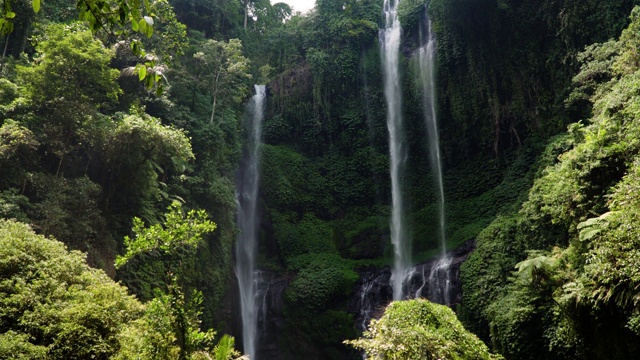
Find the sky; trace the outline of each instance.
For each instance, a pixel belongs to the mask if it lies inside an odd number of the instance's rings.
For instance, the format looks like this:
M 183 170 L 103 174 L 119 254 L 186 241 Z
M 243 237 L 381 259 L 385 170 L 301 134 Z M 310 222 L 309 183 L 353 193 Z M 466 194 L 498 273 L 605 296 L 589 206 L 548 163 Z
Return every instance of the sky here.
M 309 10 L 314 7 L 315 3 L 315 0 L 271 0 L 272 5 L 274 3 L 283 2 L 288 4 L 292 7 L 294 12 L 297 11 L 303 12 L 303 13 Z

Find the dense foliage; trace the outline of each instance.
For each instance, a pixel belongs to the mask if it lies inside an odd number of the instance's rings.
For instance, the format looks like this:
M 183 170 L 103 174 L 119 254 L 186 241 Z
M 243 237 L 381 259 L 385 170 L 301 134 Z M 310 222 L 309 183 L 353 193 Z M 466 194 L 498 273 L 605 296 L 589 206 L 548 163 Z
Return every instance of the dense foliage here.
M 380 319 L 372 321 L 363 338 L 346 342 L 351 345 L 364 350 L 367 356 L 371 358 L 416 360 L 427 359 L 467 359 L 471 360 L 490 359 L 503 359 L 498 355 L 490 354 L 487 346 L 474 335 L 465 330 L 453 311 L 445 306 L 419 299 L 414 300 L 395 302 L 389 305 Z
M 118 71 L 109 66 L 114 53 L 93 37 L 89 31 L 79 24 L 62 25 L 54 24 L 45 28 L 36 45 L 37 56 L 30 62 L 17 65 L 12 75 L 14 82 L 4 79 L 3 89 L 7 89 L 1 105 L 5 120 L 2 126 L 4 134 L 3 143 L 11 144 L 4 155 L 7 170 L 1 175 L 5 191 L 14 191 L 26 198 L 18 206 L 42 232 L 64 240 L 74 248 L 89 251 L 91 263 L 110 269 L 115 254 L 116 245 L 113 240 L 124 234 L 132 216 L 137 214 L 148 219 L 155 219 L 155 207 L 162 192 L 161 185 L 156 179 L 163 171 L 178 169 L 193 157 L 189 141 L 183 131 L 164 125 L 138 108 L 133 108 L 127 113 L 118 111 L 118 95 L 122 93 L 117 81 Z
M 214 348 L 213 341 L 215 334 L 212 330 L 201 332 L 199 326 L 201 297 L 196 294 L 186 301 L 183 292 L 171 284 L 167 293 L 144 305 L 127 293 L 127 289 L 111 279 L 101 270 L 91 268 L 86 264 L 85 255 L 77 251 L 69 252 L 63 243 L 37 235 L 27 225 L 11 220 L 0 220 L 0 301 L 2 308 L 0 315 L 0 354 L 2 358 L 27 359 L 193 359 L 231 360 L 239 355 L 234 349 L 233 337 L 223 336 Z M 169 226 L 176 225 L 169 219 Z
M 195 254 L 180 258 L 185 261 L 184 282 L 189 289 L 203 289 L 203 328 L 212 328 L 216 306 L 226 291 L 231 261 L 231 244 L 234 238 L 234 218 L 233 179 L 240 146 L 242 104 L 248 91 L 248 60 L 242 56 L 241 41 L 217 41 L 202 39 L 196 32 L 191 35 L 196 46 L 205 41 L 217 46 L 196 55 L 188 45 L 185 26 L 177 21 L 173 9 L 166 1 L 138 4 L 155 13 L 155 32 L 149 37 L 150 27 L 141 30 L 142 22 L 126 22 L 144 35 L 141 39 L 128 31 L 119 31 L 117 22 L 96 30 L 96 22 L 89 22 L 89 27 L 72 21 L 78 14 L 70 14 L 64 2 L 47 2 L 37 17 L 19 2 L 10 2 L 16 14 L 12 33 L 3 33 L 2 45 L 4 50 L 0 66 L 0 125 L 3 173 L 0 177 L 1 216 L 30 223 L 40 233 L 57 237 L 71 248 L 88 252 L 88 264 L 105 269 L 109 275 L 119 277 L 141 300 L 150 301 L 154 296 L 153 289 L 166 274 L 157 257 L 142 253 L 137 266 L 124 267 L 116 273 L 113 261 L 123 248 L 125 237 L 131 235 L 132 219 L 138 217 L 137 228 L 163 221 L 162 212 L 171 201 L 187 202 L 190 208 L 203 207 L 223 229 L 208 237 Z M 233 70 L 228 77 L 212 73 L 217 61 L 216 48 L 227 50 L 226 69 Z M 154 82 L 164 76 L 164 96 L 149 91 L 149 77 L 141 73 L 153 74 Z M 180 81 L 183 68 L 196 76 L 189 79 L 189 92 L 183 92 Z M 213 98 L 218 102 L 216 122 L 211 122 Z M 162 58 L 143 53 L 142 46 Z M 139 9 L 132 9 L 131 17 L 140 16 Z M 168 85 L 176 86 L 175 96 Z
M 213 343 L 215 333 L 211 328 L 203 332 L 200 328 L 201 318 L 202 293 L 196 289 L 189 294 L 185 288 L 185 271 L 182 261 L 189 261 L 193 256 L 204 235 L 213 231 L 217 225 L 208 220 L 205 212 L 192 210 L 187 213 L 183 212 L 179 202 L 173 202 L 167 210 L 164 223 L 145 227 L 140 218 L 134 218 L 134 238 L 125 237 L 126 254 L 116 257 L 116 266 L 121 267 L 144 254 L 159 254 L 165 271 L 158 274 L 164 278 L 164 286 L 154 289 L 154 299 L 150 301 L 144 317 L 128 327 L 122 338 L 125 344 L 124 349 L 119 353 L 117 358 L 124 359 L 134 358 L 145 359 L 203 359 L 230 360 L 240 354 L 234 350 L 234 339 L 226 334 L 214 348 Z
M 443 147 L 449 161 L 471 156 L 477 151 L 500 153 L 519 146 L 531 135 L 547 137 L 563 130 L 581 108 L 564 107 L 564 101 L 571 89 L 571 80 L 578 67 L 576 56 L 586 45 L 615 38 L 626 25 L 625 19 L 635 2 L 631 0 L 613 1 L 519 1 L 497 0 L 462 1 L 433 0 L 429 6 L 438 40 L 438 70 L 440 117 L 451 120 L 444 123 Z
M 631 23 L 618 40 L 587 47 L 580 57 L 583 62 L 580 73 L 574 78 L 575 88 L 567 103 L 589 102 L 591 117 L 571 125 L 567 135 L 552 142 L 550 147 L 563 143 L 564 147 L 555 164 L 545 168 L 536 180 L 519 212 L 496 221 L 480 236 L 477 251 L 463 268 L 465 283 L 465 306 L 478 331 L 487 331 L 489 326 L 493 343 L 508 359 L 624 359 L 637 357 L 640 350 L 637 346 L 637 266 L 634 254 L 637 250 L 637 186 L 638 158 L 637 91 L 636 80 L 640 72 L 635 51 L 638 45 L 637 30 L 640 23 L 640 8 L 635 8 L 631 17 Z M 517 271 L 509 275 L 515 265 Z
M 90 356 L 82 351 L 120 358 L 235 357 L 232 337 L 222 337 L 216 348 L 212 328 L 234 331 L 232 245 L 236 235 L 235 176 L 243 152 L 245 105 L 253 83 L 268 84 L 261 163 L 259 267 L 287 280 L 276 342 L 286 358 L 343 359 L 361 356 L 341 341 L 356 338 L 352 296 L 362 269 L 388 265 L 393 250 L 388 240 L 390 204 L 389 160 L 378 36 L 383 0 L 319 0 L 309 14 L 295 14 L 287 4 L 264 0 L 126 1 L 83 0 L 70 7 L 66 1 L 6 0 L 0 10 L 0 217 L 30 224 L 36 233 L 60 239 L 70 249 L 86 252 L 86 262 L 122 282 L 144 305 L 128 297 L 131 313 L 93 340 L 107 344 L 67 347 L 69 358 Z M 637 183 L 640 179 L 637 138 L 638 10 L 628 19 L 635 0 L 514 1 L 510 0 L 401 0 L 398 11 L 403 30 L 400 65 L 408 165 L 404 178 L 409 230 L 416 262 L 439 252 L 437 199 L 425 134 L 416 50 L 425 43 L 428 17 L 437 38 L 438 108 L 444 172 L 448 248 L 476 238 L 478 247 L 461 270 L 464 298 L 458 313 L 466 326 L 508 359 L 636 358 L 640 322 L 637 265 Z M 394 305 L 384 319 L 399 330 L 392 341 L 416 340 L 415 344 L 448 344 L 455 347 L 431 347 L 434 354 L 471 350 L 481 358 L 490 356 L 482 344 L 460 329 L 449 311 L 422 302 Z M 37 358 L 53 350 L 55 327 L 77 329 L 63 312 L 35 334 L 24 324 L 2 322 L 1 351 Z M 413 308 L 420 329 L 407 329 L 404 317 Z M 21 224 L 3 221 L 2 226 L 39 238 Z M 81 299 L 94 290 L 82 288 L 74 295 Z M 456 347 L 442 335 L 461 336 Z M 439 328 L 429 313 L 451 326 Z
M 0 344 L 0 357 L 19 359 L 80 359 L 85 358 L 108 359 L 120 349 L 118 337 L 128 323 L 142 315 L 144 308 L 135 298 L 127 294 L 127 289 L 111 280 L 103 271 L 91 268 L 86 264 L 85 256 L 78 251 L 69 252 L 62 243 L 34 233 L 27 225 L 9 220 L 0 220 Z

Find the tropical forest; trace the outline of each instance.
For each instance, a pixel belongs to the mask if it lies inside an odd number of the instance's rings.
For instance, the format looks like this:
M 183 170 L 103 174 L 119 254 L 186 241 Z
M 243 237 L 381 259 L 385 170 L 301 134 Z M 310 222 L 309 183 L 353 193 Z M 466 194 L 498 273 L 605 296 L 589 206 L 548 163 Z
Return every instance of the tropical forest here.
M 303 10 L 287 0 L 0 0 L 0 359 L 229 360 L 439 360 L 640 360 L 640 0 L 316 0 Z

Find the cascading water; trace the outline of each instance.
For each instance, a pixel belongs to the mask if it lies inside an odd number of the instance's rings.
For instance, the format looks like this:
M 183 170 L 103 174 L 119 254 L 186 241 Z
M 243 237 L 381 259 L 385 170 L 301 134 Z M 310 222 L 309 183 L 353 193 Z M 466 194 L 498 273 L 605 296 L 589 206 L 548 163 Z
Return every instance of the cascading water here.
M 266 93 L 265 85 L 255 85 L 255 93 L 248 107 L 249 113 L 251 114 L 247 129 L 248 133 L 247 154 L 239 172 L 237 195 L 239 208 L 237 222 L 240 231 L 236 243 L 236 258 L 235 269 L 240 291 L 242 326 L 244 351 L 251 359 L 256 360 L 256 348 L 258 317 L 258 309 L 256 305 L 257 287 L 258 278 L 255 270 L 258 236 L 257 204 L 259 181 L 259 166 L 262 124 L 264 113 L 264 101 Z
M 445 255 L 443 255 L 432 267 L 428 278 L 426 282 L 428 285 L 428 293 L 427 297 L 430 301 L 445 305 L 452 305 L 451 297 L 450 295 L 451 281 L 450 277 L 451 273 L 450 269 L 452 261 L 452 257 Z
M 430 152 L 430 162 L 435 175 L 439 198 L 439 227 L 441 250 L 441 258 L 437 265 L 433 267 L 429 279 L 430 299 L 443 304 L 447 304 L 450 283 L 448 267 L 451 263 L 451 259 L 447 257 L 445 229 L 445 201 L 439 140 L 436 111 L 435 63 L 436 43 L 430 20 L 427 14 L 425 14 L 427 25 L 427 40 L 418 52 L 418 59 L 420 66 L 420 75 L 423 93 L 423 108 Z M 434 296 L 435 292 L 439 292 L 441 296 Z M 420 36 L 422 41 L 422 30 Z
M 403 281 L 411 265 L 411 248 L 406 232 L 404 221 L 403 197 L 401 179 L 401 175 L 404 170 L 406 156 L 402 136 L 403 128 L 401 112 L 401 93 L 399 73 L 399 52 L 401 36 L 401 29 L 396 10 L 400 0 L 384 0 L 385 28 L 380 31 L 381 54 L 383 66 L 384 90 L 387 107 L 387 126 L 389 133 L 390 163 L 390 169 L 392 193 L 392 215 L 390 224 L 391 232 L 391 240 L 394 247 L 394 262 L 391 279 L 393 287 L 393 300 L 400 300 L 403 296 Z
M 450 306 L 459 303 L 461 296 L 461 285 L 458 279 L 460 266 L 474 247 L 471 242 L 447 254 L 445 228 L 445 201 L 436 112 L 435 69 L 435 39 L 428 16 L 426 16 L 426 26 L 427 40 L 423 40 L 423 30 L 420 34 L 421 45 L 417 53 L 423 100 L 423 107 L 430 157 L 430 162 L 436 184 L 439 206 L 439 239 L 442 256 L 412 267 L 410 263 L 410 244 L 404 233 L 401 185 L 399 175 L 403 169 L 404 155 L 400 135 L 402 129 L 401 104 L 398 71 L 400 28 L 395 10 L 399 0 L 385 0 L 384 6 L 386 22 L 386 27 L 380 34 L 385 92 L 388 110 L 387 115 L 387 124 L 389 131 L 391 159 L 391 174 L 393 203 L 391 229 L 392 241 L 395 248 L 395 261 L 390 276 L 388 270 L 383 269 L 377 272 L 366 272 L 362 274 L 361 284 L 356 294 L 357 324 L 363 330 L 367 327 L 369 322 L 391 299 L 385 295 L 392 291 L 394 300 L 405 298 L 427 298 L 433 302 Z
M 435 79 L 435 37 L 431 28 L 431 22 L 427 15 L 427 26 L 428 38 L 426 43 L 418 50 L 418 59 L 420 66 L 420 75 L 423 93 L 423 108 L 427 132 L 431 167 L 435 173 L 438 193 L 439 207 L 439 224 L 441 249 L 443 257 L 446 252 L 445 223 L 445 201 L 439 140 L 435 102 L 436 104 Z
M 356 317 L 357 325 L 362 331 L 366 330 L 371 319 L 378 315 L 377 312 L 383 311 L 385 306 L 391 301 L 392 294 L 388 291 L 390 274 L 388 270 L 379 272 L 368 272 L 363 275 L 362 282 L 359 289 L 356 294 L 358 298 L 357 306 L 358 312 Z
M 259 271 L 255 271 L 255 277 L 254 281 L 255 287 L 256 311 L 257 325 L 261 332 L 266 330 L 267 321 L 266 317 L 268 313 L 268 299 L 271 283 L 266 277 L 264 273 L 258 270 Z

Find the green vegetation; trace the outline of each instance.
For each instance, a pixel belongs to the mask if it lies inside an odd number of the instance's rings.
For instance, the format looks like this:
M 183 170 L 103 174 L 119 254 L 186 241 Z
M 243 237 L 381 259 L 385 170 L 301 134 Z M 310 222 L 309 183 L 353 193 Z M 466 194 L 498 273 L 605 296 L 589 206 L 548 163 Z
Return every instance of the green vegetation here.
M 188 42 L 185 26 L 177 21 L 172 6 L 165 1 L 139 4 L 127 16 L 128 31 L 118 21 L 95 27 L 101 19 L 83 24 L 72 21 L 78 14 L 62 2 L 46 2 L 37 17 L 20 1 L 8 2 L 16 12 L 13 31 L 3 34 L 0 44 L 4 50 L 0 64 L 0 140 L 2 171 L 0 178 L 0 211 L 3 218 L 14 218 L 32 225 L 38 233 L 58 238 L 70 247 L 87 253 L 87 262 L 117 278 L 142 300 L 151 301 L 154 297 L 153 288 L 165 287 L 166 269 L 155 252 L 144 252 L 116 272 L 114 261 L 126 245 L 124 239 L 132 236 L 131 228 L 141 229 L 143 222 L 153 227 L 163 221 L 163 210 L 175 200 L 207 210 L 210 217 L 224 228 L 204 240 L 197 249 L 177 256 L 185 262 L 181 285 L 202 290 L 202 329 L 212 328 L 218 303 L 226 291 L 235 229 L 234 220 L 233 178 L 241 142 L 241 110 L 248 88 L 248 60 L 241 55 L 240 41 L 218 41 L 216 46 L 230 49 L 227 67 L 233 69 L 233 76 L 218 79 L 225 82 L 224 88 L 216 93 L 211 85 L 216 76 L 208 72 L 214 64 L 198 60 Z M 151 27 L 145 27 L 142 39 L 130 32 L 133 16 L 146 16 L 145 11 L 154 12 L 156 31 L 149 37 Z M 183 92 L 179 80 L 183 68 L 201 77 L 192 79 L 188 92 Z M 164 95 L 148 90 L 160 77 L 166 77 Z M 218 104 L 215 124 L 210 121 L 214 96 Z M 192 43 L 212 42 L 192 34 Z M 106 11 L 112 6 L 129 6 L 125 1 L 100 8 Z M 167 84 L 176 85 L 175 96 Z M 157 55 L 145 54 L 142 47 Z
M 640 23 L 640 8 L 635 8 L 631 17 L 631 23 L 617 41 L 587 47 L 581 58 L 583 62 L 581 71 L 575 78 L 576 89 L 569 98 L 569 105 L 586 101 L 592 104 L 590 119 L 571 125 L 563 142 L 571 146 L 558 157 L 557 163 L 547 167 L 540 173 L 520 210 L 508 218 L 496 220 L 478 239 L 478 249 L 463 267 L 464 304 L 473 328 L 487 336 L 489 328 L 493 345 L 507 358 L 530 359 L 558 358 L 623 359 L 635 357 L 638 353 L 636 326 L 637 286 L 635 253 L 637 236 L 636 195 L 638 163 L 636 78 L 640 72 L 634 51 L 638 43 L 636 29 Z
M 144 311 L 144 307 L 134 297 L 127 294 L 127 289 L 111 280 L 103 271 L 91 268 L 86 263 L 84 255 L 77 251 L 69 252 L 62 243 L 34 233 L 27 225 L 10 220 L 0 220 L 0 302 L 2 310 L 0 314 L 0 353 L 3 358 L 36 359 L 67 359 L 90 358 L 106 359 L 114 355 L 120 348 L 118 337 L 128 323 L 140 317 Z
M 453 311 L 445 306 L 431 303 L 425 300 L 414 300 L 394 302 L 387 307 L 383 316 L 377 320 L 372 320 L 368 330 L 361 339 L 345 342 L 355 347 L 364 350 L 367 356 L 372 358 L 418 360 L 423 359 L 503 359 L 498 355 L 490 354 L 487 346 L 474 335 L 465 330 Z
M 122 359 L 138 358 L 143 359 L 201 359 L 214 358 L 218 360 L 230 360 L 241 354 L 233 349 L 234 340 L 226 334 L 214 348 L 213 343 L 215 332 L 210 329 L 204 332 L 200 330 L 201 317 L 202 292 L 195 290 L 189 295 L 183 286 L 185 274 L 182 263 L 193 256 L 204 234 L 212 232 L 215 228 L 215 224 L 208 220 L 204 211 L 190 211 L 184 214 L 178 201 L 169 206 L 163 225 L 155 225 L 145 228 L 140 218 L 134 218 L 134 238 L 125 237 L 126 254 L 116 258 L 116 266 L 121 267 L 140 255 L 159 252 L 166 269 L 162 275 L 165 279 L 163 290 L 155 289 L 155 297 L 150 302 L 144 317 L 129 327 L 121 338 L 126 342 L 118 356 Z
M 232 251 L 236 234 L 236 171 L 243 153 L 246 104 L 253 83 L 267 84 L 260 190 L 259 266 L 286 280 L 276 345 L 286 358 L 349 359 L 361 356 L 342 340 L 356 338 L 352 297 L 361 270 L 388 265 L 394 253 L 389 241 L 390 186 L 387 135 L 378 38 L 382 0 L 318 0 L 309 15 L 294 14 L 287 4 L 261 0 L 81 1 L 74 5 L 61 0 L 6 0 L 0 8 L 0 226 L 2 257 L 21 262 L 1 270 L 0 357 L 153 359 L 237 357 L 233 338 L 214 334 L 234 331 Z M 437 38 L 438 110 L 444 173 L 448 249 L 474 239 L 478 247 L 461 269 L 463 300 L 455 309 L 465 326 L 507 359 L 622 359 L 638 357 L 640 329 L 638 258 L 640 157 L 639 90 L 640 11 L 635 0 L 402 0 L 398 12 L 404 30 L 400 66 L 408 168 L 403 175 L 414 261 L 426 260 L 440 251 L 437 195 L 427 149 L 415 52 L 424 40 L 428 15 Z M 372 353 L 389 344 L 409 344 L 393 357 L 491 358 L 485 346 L 461 328 L 449 310 L 423 302 L 394 304 L 366 337 L 352 344 Z M 123 285 L 115 285 L 100 269 Z
M 127 293 L 127 289 L 113 281 L 101 270 L 91 268 L 86 264 L 85 255 L 77 251 L 69 252 L 61 242 L 35 234 L 27 225 L 10 220 L 0 220 L 0 302 L 2 309 L 0 316 L 0 353 L 3 358 L 30 359 L 77 359 L 86 358 L 109 359 L 204 359 L 231 360 L 239 355 L 233 348 L 233 338 L 223 336 L 216 346 L 212 344 L 215 334 L 211 329 L 206 332 L 199 331 L 201 295 L 194 293 L 188 301 L 176 284 L 169 284 L 169 291 L 144 305 Z M 167 227 L 176 226 L 169 216 Z M 144 234 L 149 238 L 153 229 Z M 172 236 L 175 243 L 182 239 Z M 175 210 L 168 215 L 176 216 Z

